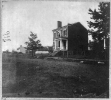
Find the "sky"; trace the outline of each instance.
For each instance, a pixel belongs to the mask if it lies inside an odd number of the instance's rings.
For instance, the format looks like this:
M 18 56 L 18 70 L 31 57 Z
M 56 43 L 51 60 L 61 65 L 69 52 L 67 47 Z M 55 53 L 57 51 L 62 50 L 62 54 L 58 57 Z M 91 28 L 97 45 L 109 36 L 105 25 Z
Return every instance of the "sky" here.
M 62 26 L 69 24 L 67 23 L 71 23 L 80 22 L 87 30 L 88 28 L 87 20 L 88 21 L 90 21 L 90 17 L 91 17 L 88 13 L 89 8 L 93 9 L 97 8 L 99 3 L 97 2 L 87 2 L 63 1 L 35 1 L 31 0 L 33 1 L 13 1 L 3 2 L 2 5 L 2 36 L 7 33 L 8 30 L 10 33 L 10 37 L 9 37 L 11 40 L 12 41 L 2 42 L 2 50 L 4 51 L 8 49 L 9 51 L 13 50 L 17 50 L 18 47 L 20 47 L 20 45 L 25 46 L 25 42 L 28 41 L 28 37 L 30 36 L 30 31 L 37 34 L 37 36 L 43 46 L 52 46 L 53 44 L 53 34 L 52 30 L 57 28 L 57 21 L 61 21 L 62 22 Z

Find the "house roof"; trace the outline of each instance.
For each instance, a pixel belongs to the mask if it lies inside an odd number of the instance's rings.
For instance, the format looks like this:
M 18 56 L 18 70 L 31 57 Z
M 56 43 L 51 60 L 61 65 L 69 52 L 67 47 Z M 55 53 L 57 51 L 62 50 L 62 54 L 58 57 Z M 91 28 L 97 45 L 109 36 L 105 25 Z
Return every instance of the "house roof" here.
M 17 49 L 18 51 L 21 47 L 20 47 L 18 48 Z M 26 49 L 26 47 L 22 47 L 23 48 Z
M 86 29 L 80 22 L 76 22 L 71 24 L 69 23 L 66 25 L 52 30 L 52 31 L 59 30 L 63 28 L 67 28 L 66 27 L 78 24 L 80 24 Z
M 52 30 L 52 31 L 59 30 L 63 28 L 65 28 L 69 25 L 65 25 L 65 26 L 60 27 Z

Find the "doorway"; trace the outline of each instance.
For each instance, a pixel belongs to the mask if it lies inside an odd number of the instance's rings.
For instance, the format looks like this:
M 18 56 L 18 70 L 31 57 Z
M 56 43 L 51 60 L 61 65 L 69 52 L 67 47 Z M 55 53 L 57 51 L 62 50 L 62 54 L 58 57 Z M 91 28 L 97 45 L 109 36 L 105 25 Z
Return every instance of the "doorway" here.
M 66 40 L 62 40 L 64 50 L 66 50 Z

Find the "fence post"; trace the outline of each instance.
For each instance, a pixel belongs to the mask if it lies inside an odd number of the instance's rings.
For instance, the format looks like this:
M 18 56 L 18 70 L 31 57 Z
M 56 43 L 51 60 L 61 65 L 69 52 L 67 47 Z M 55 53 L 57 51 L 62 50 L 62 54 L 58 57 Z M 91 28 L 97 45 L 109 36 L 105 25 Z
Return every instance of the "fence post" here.
M 68 57 L 68 50 L 67 52 L 67 59 Z
M 63 60 L 64 58 L 64 50 L 63 52 Z

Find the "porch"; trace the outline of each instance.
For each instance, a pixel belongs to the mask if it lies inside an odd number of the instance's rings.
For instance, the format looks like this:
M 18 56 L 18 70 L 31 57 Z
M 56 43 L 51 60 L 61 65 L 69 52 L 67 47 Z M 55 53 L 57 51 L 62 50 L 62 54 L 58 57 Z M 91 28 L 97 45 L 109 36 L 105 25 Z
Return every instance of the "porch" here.
M 67 51 L 68 49 L 68 40 L 66 39 L 56 39 L 54 42 L 54 51 L 61 51 L 59 50 L 63 51 Z

